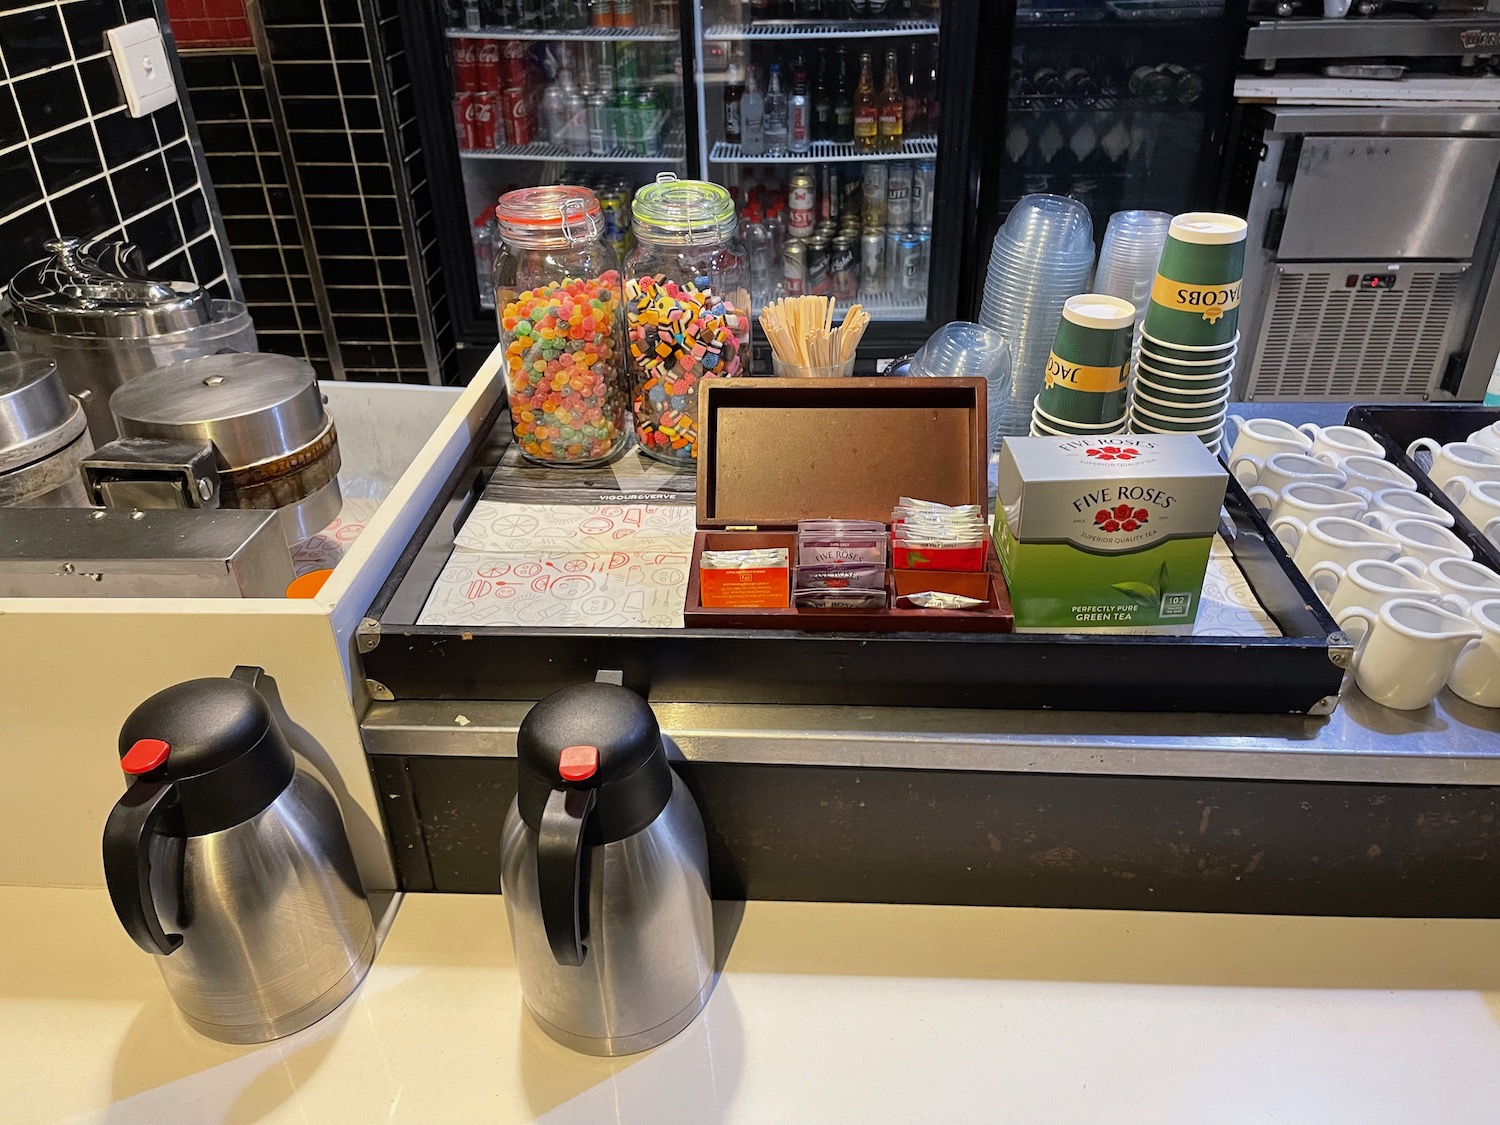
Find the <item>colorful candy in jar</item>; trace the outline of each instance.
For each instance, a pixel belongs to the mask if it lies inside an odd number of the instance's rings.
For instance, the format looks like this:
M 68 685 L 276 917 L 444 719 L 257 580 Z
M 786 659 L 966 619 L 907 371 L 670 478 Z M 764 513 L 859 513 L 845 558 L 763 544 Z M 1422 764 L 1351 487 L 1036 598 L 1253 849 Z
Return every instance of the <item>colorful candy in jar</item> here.
M 625 402 L 617 322 L 618 272 L 608 271 L 596 279 L 567 278 L 526 289 L 504 304 L 500 323 L 506 338 L 507 379 L 515 440 L 523 454 L 534 460 L 566 463 L 599 461 L 614 452 L 625 433 Z
M 637 437 L 644 451 L 659 459 L 689 461 L 697 456 L 697 387 L 704 378 L 737 376 L 747 372 L 750 322 L 745 310 L 713 291 L 706 276 L 681 284 L 658 273 L 629 280 L 626 286 L 626 315 L 631 367 L 634 376 L 633 409 Z

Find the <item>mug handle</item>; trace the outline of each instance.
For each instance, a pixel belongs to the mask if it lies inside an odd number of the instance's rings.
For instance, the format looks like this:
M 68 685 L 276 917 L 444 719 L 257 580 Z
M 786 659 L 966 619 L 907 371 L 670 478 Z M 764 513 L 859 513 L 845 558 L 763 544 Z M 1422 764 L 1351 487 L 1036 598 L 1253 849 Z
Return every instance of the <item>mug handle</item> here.
M 1341 630 L 1349 634 L 1348 622 L 1358 619 L 1364 623 L 1364 628 L 1354 640 L 1355 646 L 1352 656 L 1349 670 L 1351 674 L 1357 673 L 1358 668 L 1378 620 L 1378 615 L 1363 606 L 1350 606 L 1335 618 Z
M 1230 460 L 1229 467 L 1230 471 L 1241 486 L 1247 488 L 1257 485 L 1264 466 L 1262 459 L 1252 454 L 1242 454 Z M 1248 466 L 1248 472 L 1242 472 L 1241 466 Z
M 1388 514 L 1377 511 L 1375 512 L 1367 512 L 1358 517 L 1360 522 L 1389 534 L 1394 521 Z
M 1500 517 L 1496 517 L 1487 523 L 1482 529 L 1482 533 L 1495 547 L 1500 547 Z
M 1471 604 L 1467 600 L 1456 594 L 1449 593 L 1441 596 L 1438 600 L 1438 605 L 1460 616 L 1468 617 L 1472 608 Z M 1479 643 L 1477 640 L 1470 642 L 1471 645 Z
M 1429 437 L 1421 437 L 1412 442 L 1407 448 L 1407 456 L 1414 458 L 1418 450 L 1426 451 L 1435 458 L 1442 447 L 1436 440 Z
M 1337 453 L 1327 450 L 1322 451 L 1314 451 L 1309 454 L 1311 457 L 1324 463 L 1334 468 L 1341 468 L 1341 459 Z
M 1315 442 L 1322 435 L 1322 428 L 1315 424 L 1309 422 L 1296 427 L 1298 431 L 1308 437 Z
M 1461 505 L 1468 496 L 1475 483 L 1473 479 L 1466 476 L 1458 475 L 1449 478 L 1442 483 L 1441 487 L 1446 496 L 1456 505 Z
M 1272 489 L 1262 486 L 1253 486 L 1246 489 L 1247 495 L 1255 506 L 1264 516 L 1270 512 L 1279 498 L 1278 494 Z M 1264 507 L 1257 501 L 1262 499 L 1266 500 Z
M 1419 578 L 1424 578 L 1426 573 L 1426 567 L 1420 560 L 1407 556 L 1402 556 L 1391 560 L 1391 564 L 1398 567 Z
M 1345 575 L 1345 568 L 1334 562 L 1330 560 L 1321 562 L 1311 568 L 1307 575 L 1309 583 L 1317 594 L 1326 604 L 1330 601 Z M 1324 582 L 1325 576 L 1331 577 L 1331 582 Z
M 1235 428 L 1235 440 L 1237 440 L 1247 420 L 1245 417 L 1237 414 L 1229 414 L 1226 419 L 1226 429 L 1228 423 L 1233 423 Z M 1228 438 L 1226 433 L 1226 443 L 1233 444 L 1228 442 Z
M 1375 491 L 1360 485 L 1353 485 L 1345 483 L 1343 489 L 1360 497 L 1368 507 L 1374 500 Z
M 1298 517 L 1287 515 L 1279 518 L 1271 523 L 1271 529 L 1288 554 L 1293 555 L 1296 551 L 1307 531 L 1307 525 Z M 1292 541 L 1288 543 L 1288 538 L 1283 529 L 1289 529 L 1292 534 Z

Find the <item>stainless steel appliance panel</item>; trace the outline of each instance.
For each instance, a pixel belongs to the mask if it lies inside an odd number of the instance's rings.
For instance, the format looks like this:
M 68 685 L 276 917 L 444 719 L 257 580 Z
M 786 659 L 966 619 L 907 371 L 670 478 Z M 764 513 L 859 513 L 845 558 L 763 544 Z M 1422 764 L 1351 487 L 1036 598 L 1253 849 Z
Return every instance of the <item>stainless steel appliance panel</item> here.
M 1500 138 L 1384 136 L 1320 136 L 1304 138 L 1289 196 L 1278 255 L 1282 260 L 1417 259 L 1466 259 L 1472 256 L 1500 159 Z

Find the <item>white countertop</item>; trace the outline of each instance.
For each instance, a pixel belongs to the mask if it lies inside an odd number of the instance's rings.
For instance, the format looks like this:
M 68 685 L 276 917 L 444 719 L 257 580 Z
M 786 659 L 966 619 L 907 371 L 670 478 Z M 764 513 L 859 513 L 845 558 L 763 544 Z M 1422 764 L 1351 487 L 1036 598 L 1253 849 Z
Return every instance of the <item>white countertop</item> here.
M 724 973 L 704 1014 L 674 1041 L 646 1054 L 608 1061 L 575 1055 L 546 1039 L 523 1014 L 500 897 L 408 895 L 366 983 L 337 1013 L 307 1031 L 261 1048 L 227 1047 L 200 1037 L 178 1019 L 152 963 L 124 937 L 101 890 L 0 887 L 1 1123 L 102 1122 L 119 1125 L 291 1122 L 324 1125 L 386 1121 L 441 1125 L 534 1121 L 573 1123 L 1018 1122 L 1024 1125 L 1290 1123 L 1497 1122 L 1500 1111 L 1500 921 L 1336 919 L 757 902 L 746 904 Z

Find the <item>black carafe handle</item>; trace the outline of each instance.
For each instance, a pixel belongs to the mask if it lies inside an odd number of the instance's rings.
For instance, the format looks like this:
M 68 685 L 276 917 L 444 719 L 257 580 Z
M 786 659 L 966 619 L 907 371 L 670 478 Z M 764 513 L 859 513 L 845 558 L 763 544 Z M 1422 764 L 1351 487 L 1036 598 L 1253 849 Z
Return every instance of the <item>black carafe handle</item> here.
M 107 887 L 117 915 L 131 938 L 147 953 L 169 955 L 182 945 L 181 934 L 167 933 L 161 923 L 151 891 L 150 846 L 161 822 L 176 804 L 175 784 L 135 780 L 108 815 L 103 838 L 103 858 Z
M 541 914 L 550 947 L 558 965 L 581 966 L 585 958 L 588 926 L 588 878 L 587 849 L 583 838 L 588 819 L 595 806 L 595 790 L 570 788 L 551 790 L 544 808 L 537 837 L 537 875 Z

